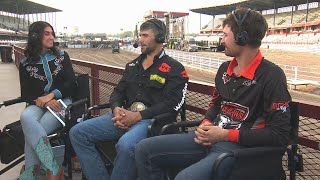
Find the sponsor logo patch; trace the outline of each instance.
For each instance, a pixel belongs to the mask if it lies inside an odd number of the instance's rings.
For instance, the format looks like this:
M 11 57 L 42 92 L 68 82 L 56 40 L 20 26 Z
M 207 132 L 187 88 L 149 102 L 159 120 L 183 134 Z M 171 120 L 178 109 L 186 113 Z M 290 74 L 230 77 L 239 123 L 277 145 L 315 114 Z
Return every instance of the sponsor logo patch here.
M 154 80 L 160 82 L 161 84 L 165 84 L 166 79 L 162 77 L 158 76 L 160 75 L 155 74 L 151 74 L 150 76 L 150 80 Z
M 185 101 L 185 97 L 187 92 L 187 88 L 188 84 L 186 82 L 185 85 L 182 91 L 182 98 L 180 102 L 174 109 L 176 111 L 177 111 L 181 108 Z
M 226 73 L 228 72 L 224 72 L 223 76 L 222 77 L 224 84 L 225 84 L 230 81 L 230 78 L 228 74 Z
M 171 70 L 171 68 L 168 64 L 164 63 L 162 63 L 159 67 L 158 69 L 162 72 L 167 73 Z
M 219 120 L 218 126 L 225 129 L 238 129 L 240 128 L 243 121 L 245 121 L 249 114 L 249 108 L 242 105 L 235 103 L 229 102 L 223 101 L 225 102 L 222 102 L 221 110 L 221 114 L 219 116 L 220 122 Z
M 286 112 L 289 107 L 289 102 L 275 102 L 273 103 L 272 104 L 272 110 L 279 110 L 283 112 L 283 113 Z
M 131 67 L 136 65 L 137 63 L 138 65 L 138 61 L 131 63 L 128 65 L 131 66 Z
M 257 81 L 255 80 L 247 80 L 243 82 L 243 85 L 247 86 L 251 86 L 252 85 L 257 84 Z
M 239 104 L 235 103 L 227 102 L 223 102 L 221 108 L 221 113 L 229 117 L 233 120 L 238 121 L 244 121 L 248 116 L 249 112 L 249 108 Z
M 182 77 L 187 78 L 189 77 L 186 71 L 187 70 L 185 70 L 181 72 Z

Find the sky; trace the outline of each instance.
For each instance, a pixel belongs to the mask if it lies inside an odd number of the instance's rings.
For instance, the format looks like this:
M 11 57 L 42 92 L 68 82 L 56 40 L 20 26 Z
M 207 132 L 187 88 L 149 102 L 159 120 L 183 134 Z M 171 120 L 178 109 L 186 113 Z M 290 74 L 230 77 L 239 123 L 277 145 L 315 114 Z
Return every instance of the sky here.
M 156 0 L 113 0 L 111 4 L 109 0 L 31 0 L 31 1 L 52 7 L 54 7 L 62 10 L 62 12 L 57 13 L 56 18 L 56 31 L 71 33 L 76 29 L 73 27 L 78 27 L 78 31 L 80 34 L 87 33 L 103 33 L 112 34 L 119 33 L 122 31 L 133 31 L 137 22 L 142 21 L 145 13 L 150 10 L 159 11 L 185 12 L 189 13 L 187 26 L 186 29 L 186 33 L 199 33 L 200 28 L 200 18 L 202 26 L 208 23 L 213 17 L 206 15 L 201 15 L 201 19 L 200 14 L 189 11 L 191 9 L 212 6 L 218 3 L 224 3 L 232 0 Z M 55 26 L 54 20 L 50 23 Z M 55 16 L 49 15 L 49 17 L 55 17 Z

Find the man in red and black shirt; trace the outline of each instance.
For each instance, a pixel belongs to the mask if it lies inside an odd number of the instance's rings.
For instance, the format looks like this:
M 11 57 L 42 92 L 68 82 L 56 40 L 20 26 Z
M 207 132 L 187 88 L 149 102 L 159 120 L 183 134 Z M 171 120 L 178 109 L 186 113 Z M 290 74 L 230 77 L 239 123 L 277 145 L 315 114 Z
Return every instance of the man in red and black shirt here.
M 267 23 L 263 16 L 259 12 L 248 9 L 239 8 L 227 16 L 223 22 L 223 33 L 222 42 L 225 47 L 225 55 L 234 57 L 232 61 L 225 62 L 220 67 L 216 75 L 215 82 L 216 87 L 213 96 L 213 98 L 202 122 L 195 132 L 184 134 L 167 135 L 146 139 L 140 142 L 136 148 L 136 161 L 140 179 L 145 180 L 164 179 L 164 173 L 163 169 L 170 167 L 179 167 L 186 168 L 177 175 L 175 179 L 202 180 L 211 180 L 212 166 L 216 158 L 223 153 L 236 149 L 258 146 L 282 146 L 288 143 L 290 124 L 290 115 L 289 102 L 291 98 L 287 88 L 285 75 L 281 68 L 269 61 L 264 59 L 259 49 L 261 42 L 268 28 Z M 232 163 L 222 163 L 221 179 L 226 179 Z

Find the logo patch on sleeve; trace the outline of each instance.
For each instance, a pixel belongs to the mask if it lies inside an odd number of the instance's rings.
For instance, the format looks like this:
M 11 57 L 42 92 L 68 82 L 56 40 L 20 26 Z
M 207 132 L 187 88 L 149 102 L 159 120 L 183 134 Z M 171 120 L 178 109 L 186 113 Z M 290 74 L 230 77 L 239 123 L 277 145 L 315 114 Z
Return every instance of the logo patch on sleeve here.
M 185 70 L 181 72 L 182 77 L 187 78 L 189 77 L 186 71 L 187 70 Z
M 162 63 L 159 67 L 158 69 L 162 72 L 167 73 L 171 70 L 171 67 L 166 63 Z
M 279 110 L 283 112 L 283 113 L 286 112 L 289 107 L 289 102 L 275 102 L 273 103 L 272 104 L 272 110 Z

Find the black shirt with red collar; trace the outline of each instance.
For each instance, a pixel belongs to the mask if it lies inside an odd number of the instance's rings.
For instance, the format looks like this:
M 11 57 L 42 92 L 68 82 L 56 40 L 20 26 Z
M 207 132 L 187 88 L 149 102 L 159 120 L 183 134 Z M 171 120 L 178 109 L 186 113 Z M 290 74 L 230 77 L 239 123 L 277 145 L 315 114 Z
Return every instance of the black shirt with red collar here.
M 148 119 L 160 114 L 171 112 L 177 112 L 182 106 L 185 100 L 188 82 L 188 75 L 184 67 L 181 63 L 166 55 L 163 49 L 154 59 L 153 64 L 145 70 L 142 64 L 146 57 L 146 54 L 142 54 L 134 60 L 127 64 L 123 75 L 120 81 L 115 88 L 111 95 L 110 100 L 112 110 L 116 107 L 125 106 L 123 107 L 128 108 L 135 102 L 141 102 L 147 106 L 147 109 L 140 112 L 142 119 Z
M 210 121 L 222 128 L 229 129 L 228 136 L 229 141 L 238 143 L 245 146 L 263 146 L 267 145 L 276 146 L 284 145 L 288 143 L 290 127 L 290 116 L 289 101 L 291 101 L 291 97 L 287 89 L 286 77 L 282 69 L 273 63 L 263 58 L 260 51 L 259 51 L 254 59 L 245 70 L 245 71 L 238 75 L 233 74 L 233 70 L 237 63 L 236 59 L 223 63 L 220 67 L 215 78 L 215 82 L 216 88 L 213 94 L 213 98 L 210 107 L 206 113 L 204 121 Z

